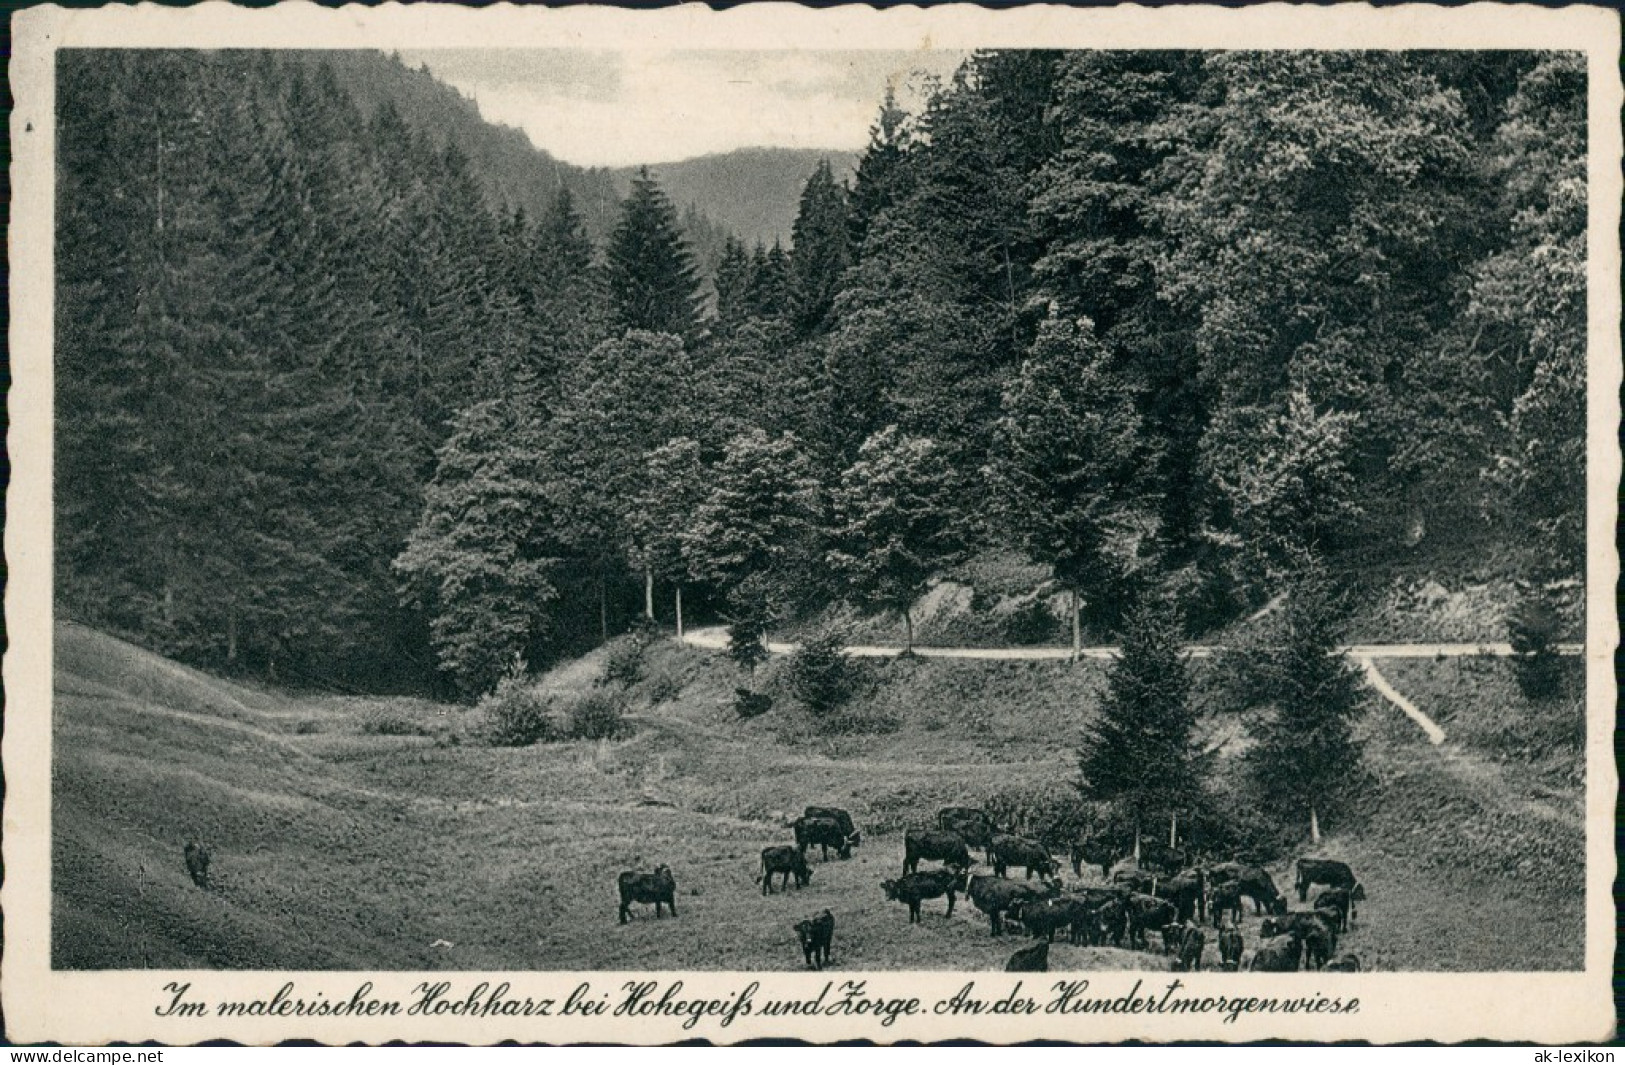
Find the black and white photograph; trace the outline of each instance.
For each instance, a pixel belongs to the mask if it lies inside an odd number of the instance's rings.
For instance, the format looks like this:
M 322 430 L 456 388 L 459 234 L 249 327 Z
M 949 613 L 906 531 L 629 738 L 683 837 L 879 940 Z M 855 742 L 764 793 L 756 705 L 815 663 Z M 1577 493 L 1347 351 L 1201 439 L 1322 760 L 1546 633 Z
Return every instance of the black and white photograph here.
M 124 46 L 93 34 L 51 42 L 41 359 L 40 921 L 29 947 L 52 978 L 132 979 L 139 1016 L 163 1017 L 162 980 L 140 974 L 326 973 L 284 996 L 320 1016 L 367 973 L 404 1006 L 444 980 L 446 999 L 481 995 L 461 974 L 597 974 L 590 997 L 621 1004 L 634 974 L 711 974 L 737 1014 L 775 1033 L 767 986 L 834 1008 L 853 973 L 875 996 L 1084 986 L 1313 997 L 1349 1009 L 1366 974 L 1569 974 L 1610 959 L 1619 186 L 1595 187 L 1600 66 L 1578 37 L 1375 46 L 387 34 Z

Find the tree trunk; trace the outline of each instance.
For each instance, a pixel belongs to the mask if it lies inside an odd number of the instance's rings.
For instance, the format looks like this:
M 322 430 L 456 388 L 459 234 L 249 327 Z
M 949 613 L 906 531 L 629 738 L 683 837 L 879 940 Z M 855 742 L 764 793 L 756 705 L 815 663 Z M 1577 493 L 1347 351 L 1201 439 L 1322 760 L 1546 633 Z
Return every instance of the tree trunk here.
M 1073 589 L 1070 593 L 1071 600 L 1072 628 L 1072 644 L 1070 662 L 1075 663 L 1081 658 L 1081 610 L 1077 590 Z
M 1169 839 L 1169 844 L 1170 848 L 1177 847 L 1177 813 L 1173 813 L 1171 817 Z
M 675 612 L 677 641 L 681 644 L 684 638 L 684 631 L 681 584 L 677 583 L 675 587 Z
M 905 653 L 912 653 L 913 633 L 911 611 L 906 607 L 902 611 L 905 628 Z
M 652 622 L 654 618 L 654 576 L 651 568 L 645 567 L 645 617 Z
M 1141 856 L 1141 831 L 1138 822 L 1136 822 L 1134 844 L 1134 851 L 1133 855 L 1136 868 L 1139 867 Z
M 237 637 L 237 617 L 234 609 L 228 612 L 227 626 L 228 657 L 228 663 L 235 663 L 237 659 L 238 642 Z
M 601 637 L 601 642 L 607 643 L 609 638 L 607 618 L 607 576 L 603 567 L 601 565 L 599 576 L 599 605 Z
M 1318 813 L 1314 804 L 1310 805 L 1310 823 L 1311 841 L 1315 844 L 1319 845 L 1321 837 L 1318 819 Z

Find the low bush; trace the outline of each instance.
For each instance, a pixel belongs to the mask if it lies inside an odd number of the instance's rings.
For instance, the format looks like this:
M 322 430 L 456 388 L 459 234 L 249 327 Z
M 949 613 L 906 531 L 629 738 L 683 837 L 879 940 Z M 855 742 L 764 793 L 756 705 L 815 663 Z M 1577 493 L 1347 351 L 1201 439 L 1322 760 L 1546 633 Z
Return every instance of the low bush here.
M 808 638 L 789 658 L 784 675 L 784 681 L 792 695 L 801 702 L 817 717 L 827 716 L 851 700 L 862 684 L 862 666 L 843 653 L 844 633 L 830 627 Z
M 770 695 L 762 692 L 754 692 L 747 688 L 736 688 L 734 707 L 736 712 L 740 718 L 746 719 L 755 717 L 767 712 L 771 708 L 773 700 Z
M 901 726 L 900 718 L 888 712 L 850 707 L 845 707 L 818 719 L 818 731 L 826 735 L 856 735 L 885 734 L 898 731 Z
M 605 655 L 601 684 L 618 684 L 624 688 L 630 687 L 643 678 L 645 642 L 639 635 L 611 644 Z
M 1562 692 L 1564 674 L 1555 648 L 1563 622 L 1556 607 L 1537 590 L 1524 593 L 1508 621 L 1509 639 L 1515 655 L 1513 662 L 1518 686 L 1526 697 L 1535 701 L 1551 700 Z
M 1049 843 L 1068 843 L 1095 833 L 1100 816 L 1096 805 L 1085 801 L 1070 782 L 1006 787 L 987 797 L 982 807 L 994 824 L 1010 829 L 1021 835 Z
M 682 679 L 670 672 L 661 671 L 650 679 L 647 689 L 648 698 L 652 706 L 676 700 L 684 688 Z
M 568 706 L 568 735 L 573 739 L 596 740 L 616 738 L 626 732 L 625 707 L 621 700 L 604 692 L 587 692 L 577 698 Z
M 478 709 L 483 718 L 483 735 L 491 746 L 521 747 L 555 739 L 557 732 L 548 701 L 521 677 L 511 675 L 503 678 L 494 692 L 480 701 Z
M 363 717 L 361 723 L 361 732 L 371 735 L 400 736 L 431 736 L 433 731 L 424 723 L 417 720 L 408 713 L 391 706 L 381 705 L 370 708 Z
M 1009 612 L 1002 622 L 1002 636 L 1010 645 L 1023 646 L 1039 645 L 1056 641 L 1059 633 L 1058 621 L 1043 598 L 1037 598 Z

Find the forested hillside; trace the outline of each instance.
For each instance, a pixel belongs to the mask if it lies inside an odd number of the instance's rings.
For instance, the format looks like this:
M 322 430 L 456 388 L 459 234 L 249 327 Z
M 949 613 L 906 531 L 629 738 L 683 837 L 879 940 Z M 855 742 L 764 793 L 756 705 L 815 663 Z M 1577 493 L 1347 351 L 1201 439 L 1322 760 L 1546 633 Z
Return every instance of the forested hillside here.
M 1306 570 L 1346 573 L 1485 558 L 1534 584 L 1581 575 L 1584 501 L 1585 71 L 1579 58 L 1552 53 L 984 53 L 914 115 L 885 104 L 849 185 L 822 165 L 807 180 L 787 247 L 721 247 L 710 301 L 673 202 L 643 175 L 600 231 L 567 181 L 545 174 L 500 208 L 488 193 L 502 163 L 406 120 L 415 103 L 360 99 L 328 65 L 252 53 L 62 52 L 58 65 L 57 592 L 66 612 L 195 663 L 366 688 L 448 682 L 476 696 L 521 660 L 534 666 L 622 627 L 648 594 L 667 618 L 680 588 L 746 631 L 809 615 L 837 600 L 903 612 L 944 564 L 995 548 L 1043 565 L 1077 606 L 1078 627 L 1114 634 L 1126 603 L 1168 597 L 1197 630 L 1249 613 Z

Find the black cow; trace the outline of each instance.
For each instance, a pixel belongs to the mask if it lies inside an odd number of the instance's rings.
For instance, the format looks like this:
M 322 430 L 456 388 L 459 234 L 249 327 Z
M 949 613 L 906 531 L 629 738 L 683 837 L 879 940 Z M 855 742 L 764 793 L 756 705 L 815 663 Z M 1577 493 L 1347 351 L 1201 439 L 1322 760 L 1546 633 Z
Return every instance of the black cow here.
M 1095 918 L 1093 925 L 1095 933 L 1091 938 L 1091 945 L 1104 945 L 1108 942 L 1115 946 L 1122 947 L 1126 941 L 1129 933 L 1129 921 L 1127 908 L 1123 898 L 1115 896 L 1095 904 Z
M 1244 940 L 1238 928 L 1230 925 L 1226 925 L 1220 928 L 1218 935 L 1218 947 L 1223 971 L 1238 972 L 1244 949 Z
M 201 843 L 188 841 L 184 846 L 183 854 L 186 871 L 195 885 L 206 890 L 210 887 L 209 874 L 211 854 L 208 848 Z
M 1182 922 L 1198 921 L 1206 918 L 1206 892 L 1207 886 L 1205 876 L 1201 870 L 1188 870 L 1155 883 L 1150 893 L 1173 903 Z
M 1187 859 L 1185 852 L 1176 848 L 1153 841 L 1142 841 L 1138 863 L 1140 868 L 1162 874 L 1171 875 L 1177 873 L 1185 867 Z
M 1353 901 L 1363 901 L 1366 897 L 1364 889 L 1347 864 L 1336 860 L 1308 858 L 1300 858 L 1297 863 L 1296 891 L 1300 902 L 1306 902 L 1309 888 L 1319 883 L 1328 887 L 1348 889 Z
M 1201 971 L 1201 959 L 1206 943 L 1206 935 L 1196 923 L 1185 923 L 1176 952 L 1177 956 L 1174 966 L 1175 971 Z
M 995 833 L 992 838 L 990 854 L 996 877 L 1005 877 L 1010 866 L 1026 867 L 1026 879 L 1030 879 L 1035 873 L 1041 878 L 1055 875 L 1061 867 L 1042 844 L 1026 838 L 1003 833 Z
M 829 849 L 833 847 L 841 859 L 849 859 L 851 850 L 851 837 L 835 819 L 815 816 L 803 816 L 795 821 L 793 827 L 797 849 L 804 855 L 811 844 L 820 846 L 823 860 L 828 860 Z
M 945 869 L 922 873 L 910 873 L 896 880 L 884 880 L 882 886 L 887 900 L 904 902 L 909 907 L 910 923 L 921 922 L 921 905 L 924 900 L 947 896 L 947 916 L 951 917 L 955 901 L 955 896 L 961 885 L 961 875 L 951 870 Z
M 942 861 L 944 865 L 964 870 L 971 866 L 971 858 L 964 838 L 950 831 L 908 829 L 905 834 L 905 855 L 903 871 L 905 875 L 916 873 L 920 859 Z
M 1176 920 L 1177 914 L 1173 905 L 1165 900 L 1143 894 L 1130 894 L 1123 902 L 1127 915 L 1128 944 L 1149 950 L 1148 932 L 1161 930 Z
M 1083 941 L 1093 909 L 1082 899 L 1066 896 L 1057 897 L 1018 900 L 1012 904 L 1010 915 L 1021 923 L 1030 936 L 1053 942 L 1056 931 L 1064 928 L 1068 930 L 1070 942 L 1078 943 Z
M 674 877 L 667 866 L 659 864 L 653 873 L 622 872 L 618 878 L 618 884 L 620 901 L 619 914 L 620 924 L 629 921 L 629 907 L 632 902 L 655 905 L 655 917 L 660 918 L 662 903 L 670 908 L 672 916 L 676 917 L 675 900 L 676 887 Z
M 1337 939 L 1335 911 L 1300 911 L 1265 918 L 1260 927 L 1261 938 L 1273 938 L 1286 933 L 1302 941 L 1306 963 L 1315 968 L 1322 967 L 1335 951 Z
M 1113 884 L 1143 894 L 1153 894 L 1155 888 L 1163 878 L 1157 874 L 1135 869 L 1126 868 L 1117 870 L 1113 875 Z
M 1239 925 L 1242 919 L 1241 889 L 1239 883 L 1233 881 L 1213 887 L 1208 904 L 1214 928 L 1221 927 L 1222 918 L 1228 917 L 1233 924 Z
M 757 880 L 762 886 L 762 895 L 771 894 L 773 875 L 781 875 L 781 887 L 787 891 L 792 875 L 798 889 L 805 886 L 810 882 L 812 871 L 804 856 L 796 847 L 788 845 L 778 845 L 764 848 L 761 854 L 761 874 Z
M 1345 888 L 1334 888 L 1317 893 L 1313 904 L 1316 910 L 1332 910 L 1338 913 L 1337 931 L 1346 933 L 1353 918 L 1357 916 L 1357 908 L 1350 890 Z
M 938 812 L 938 827 L 943 830 L 953 832 L 961 837 L 968 845 L 986 849 L 990 846 L 995 830 L 993 823 L 986 813 L 978 808 L 960 807 L 946 807 Z
M 829 964 L 831 947 L 835 925 L 833 915 L 828 908 L 816 917 L 801 921 L 794 925 L 808 967 L 815 970 L 821 970 Z
M 1236 881 L 1240 894 L 1253 900 L 1255 914 L 1262 913 L 1282 914 L 1286 912 L 1287 900 L 1279 891 L 1269 873 L 1259 866 L 1243 866 Z
M 1250 965 L 1250 971 L 1277 972 L 1295 972 L 1299 970 L 1302 947 L 1301 939 L 1296 935 L 1288 935 L 1260 945 L 1255 952 Z
M 1027 882 L 1013 882 L 993 876 L 977 875 L 966 875 L 963 889 L 977 909 L 989 917 L 991 934 L 996 937 L 1002 934 L 1002 918 L 1010 913 L 1012 905 L 1020 901 L 1043 897 L 1054 892 L 1054 886 L 1046 884 L 1038 888 Z
M 1006 972 L 1048 972 L 1047 961 L 1050 943 L 1046 941 L 1013 953 L 1005 966 Z
M 826 818 L 836 821 L 845 835 L 850 849 L 861 845 L 861 835 L 848 812 L 839 808 L 815 806 L 808 806 L 804 811 L 804 817 L 813 818 Z
M 1324 971 L 1353 972 L 1362 972 L 1362 965 L 1359 956 L 1351 953 L 1342 955 L 1324 965 Z
M 1082 865 L 1100 866 L 1103 881 L 1109 876 L 1111 867 L 1121 856 L 1121 851 L 1109 840 L 1097 837 L 1073 842 L 1070 847 L 1070 860 L 1075 876 L 1082 877 Z

